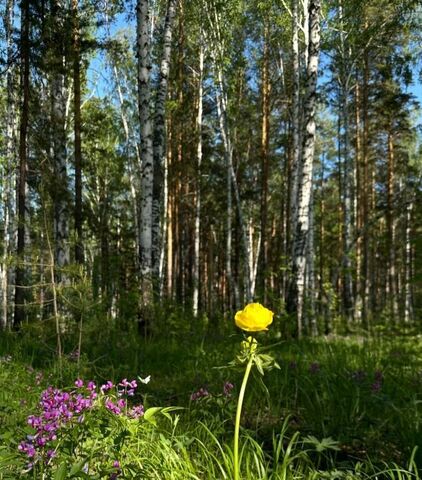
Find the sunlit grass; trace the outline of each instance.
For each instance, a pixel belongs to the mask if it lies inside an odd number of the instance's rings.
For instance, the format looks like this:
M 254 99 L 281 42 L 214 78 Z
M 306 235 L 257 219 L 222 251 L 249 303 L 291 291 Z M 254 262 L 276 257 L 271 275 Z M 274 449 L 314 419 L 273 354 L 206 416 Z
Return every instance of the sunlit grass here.
M 245 400 L 240 437 L 240 478 L 249 480 L 298 479 L 416 479 L 422 463 L 419 447 L 422 436 L 422 344 L 419 337 L 366 339 L 351 337 L 280 343 L 270 351 L 281 367 L 265 374 L 264 385 L 252 375 Z M 71 334 L 64 341 L 66 357 L 61 373 L 54 358 L 54 341 L 32 329 L 29 333 L 1 337 L 0 344 L 1 367 L 0 372 L 0 479 L 36 478 L 25 472 L 26 459 L 17 451 L 18 443 L 31 431 L 25 420 L 36 408 L 41 391 L 49 385 L 71 387 L 76 378 L 93 378 L 98 382 L 151 375 L 151 382 L 142 386 L 142 400 L 146 406 L 179 405 L 185 409 L 171 414 L 172 420 L 160 419 L 157 427 L 145 426 L 137 432 L 136 439 L 127 443 L 121 448 L 124 478 L 191 479 L 233 479 L 234 414 L 243 371 L 223 368 L 235 355 L 241 337 L 228 335 L 205 341 L 203 336 L 153 339 L 146 342 L 132 333 L 119 335 L 117 347 L 112 345 L 115 332 L 111 330 L 98 337 L 85 336 L 79 367 L 70 354 L 75 347 Z M 97 452 L 90 461 L 87 452 L 79 451 L 73 462 L 100 462 L 102 440 L 98 437 L 91 452 Z M 231 395 L 225 397 L 223 387 L 228 381 L 236 385 Z M 202 388 L 210 394 L 191 401 L 191 395 Z M 54 478 L 58 471 L 55 466 L 44 478 Z M 274 339 L 262 337 L 259 343 L 270 344 Z M 121 434 L 117 428 L 112 434 L 111 442 Z

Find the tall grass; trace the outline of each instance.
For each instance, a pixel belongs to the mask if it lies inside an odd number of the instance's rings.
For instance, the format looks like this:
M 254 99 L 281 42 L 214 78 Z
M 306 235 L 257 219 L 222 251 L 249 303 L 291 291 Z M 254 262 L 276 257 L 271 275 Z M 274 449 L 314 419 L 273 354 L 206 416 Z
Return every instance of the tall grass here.
M 421 445 L 422 433 L 422 344 L 419 337 L 385 337 L 374 338 L 350 337 L 283 342 L 270 350 L 281 368 L 264 375 L 265 388 L 257 379 L 251 379 L 245 402 L 241 433 L 241 478 L 250 480 L 301 479 L 418 479 L 422 464 Z M 70 329 L 64 337 L 65 359 L 60 373 L 55 357 L 54 329 L 49 337 L 46 327 L 29 326 L 18 334 L 3 335 L 0 339 L 0 357 L 11 355 L 12 361 L 1 361 L 0 368 L 0 479 L 33 478 L 23 476 L 24 462 L 17 452 L 18 441 L 28 433 L 26 418 L 36 406 L 41 390 L 48 385 L 69 386 L 79 376 L 99 381 L 151 375 L 151 383 L 141 386 L 145 405 L 180 405 L 186 408 L 174 424 L 163 422 L 158 429 L 144 428 L 125 454 L 127 465 L 124 478 L 191 479 L 212 480 L 233 478 L 233 416 L 243 371 L 223 368 L 235 355 L 239 338 L 230 334 L 212 337 L 185 329 L 183 334 L 145 340 L 132 330 L 122 334 L 117 324 L 98 329 L 98 325 L 87 323 L 79 364 L 69 355 L 77 344 L 77 335 Z M 227 398 L 222 393 L 223 382 L 228 380 L 236 385 L 232 396 Z M 210 396 L 191 401 L 190 395 L 203 386 Z M 272 339 L 261 338 L 260 343 L 271 343 Z

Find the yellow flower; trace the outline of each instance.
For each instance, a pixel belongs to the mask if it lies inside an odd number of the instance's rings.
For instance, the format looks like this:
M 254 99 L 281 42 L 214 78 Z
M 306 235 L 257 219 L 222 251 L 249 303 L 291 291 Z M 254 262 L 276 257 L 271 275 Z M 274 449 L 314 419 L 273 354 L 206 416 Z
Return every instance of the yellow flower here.
M 235 322 L 238 327 L 246 331 L 253 332 L 265 330 L 268 330 L 268 325 L 272 324 L 274 313 L 260 304 L 258 303 L 251 303 L 246 306 L 243 310 L 237 312 L 235 316 Z

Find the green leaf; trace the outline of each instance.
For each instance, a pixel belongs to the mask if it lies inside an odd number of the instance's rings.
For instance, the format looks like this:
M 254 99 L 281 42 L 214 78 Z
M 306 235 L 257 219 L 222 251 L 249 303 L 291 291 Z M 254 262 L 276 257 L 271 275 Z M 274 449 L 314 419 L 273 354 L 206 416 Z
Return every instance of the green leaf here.
M 62 463 L 55 472 L 54 476 L 54 480 L 65 480 L 67 475 L 67 468 L 66 463 Z
M 156 418 L 155 420 L 155 415 L 163 409 L 160 407 L 151 407 L 145 411 L 143 418 L 147 421 L 155 426 L 157 425 Z
M 258 355 L 255 359 L 255 364 L 259 373 L 263 376 L 264 375 L 264 371 L 262 361 L 260 357 Z
M 77 463 L 73 464 L 69 473 L 70 477 L 71 476 L 75 475 L 81 472 L 85 462 L 85 460 L 84 460 Z

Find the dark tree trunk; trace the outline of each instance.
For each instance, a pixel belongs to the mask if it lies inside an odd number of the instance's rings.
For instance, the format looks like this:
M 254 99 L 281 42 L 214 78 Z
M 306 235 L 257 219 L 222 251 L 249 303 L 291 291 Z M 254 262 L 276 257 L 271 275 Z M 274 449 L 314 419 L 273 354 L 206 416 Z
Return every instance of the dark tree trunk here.
M 25 269 L 24 265 L 25 239 L 26 183 L 27 157 L 27 145 L 29 110 L 29 69 L 30 47 L 29 42 L 30 20 L 30 15 L 29 0 L 22 0 L 21 7 L 21 38 L 20 42 L 21 72 L 21 88 L 22 94 L 21 113 L 19 135 L 19 175 L 17 188 L 18 194 L 18 216 L 17 245 L 18 265 L 16 271 L 15 304 L 14 317 L 14 328 L 18 327 L 22 324 L 24 317 L 25 288 Z

